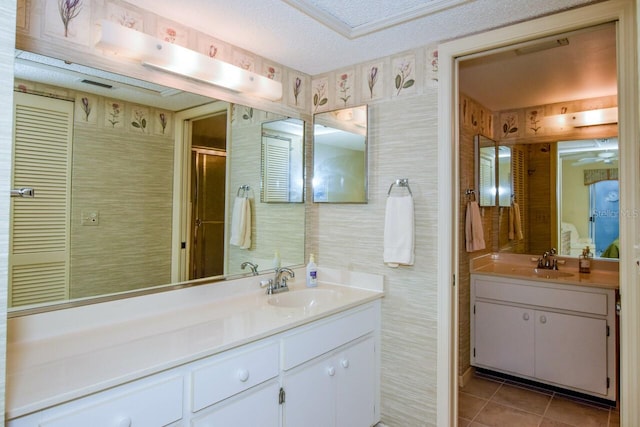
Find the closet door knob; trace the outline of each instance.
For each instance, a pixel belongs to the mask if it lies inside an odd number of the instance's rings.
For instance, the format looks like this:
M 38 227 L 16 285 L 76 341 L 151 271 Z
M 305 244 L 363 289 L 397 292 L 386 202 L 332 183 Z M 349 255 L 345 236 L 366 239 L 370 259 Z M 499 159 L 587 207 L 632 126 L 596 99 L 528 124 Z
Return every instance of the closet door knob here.
M 523 317 L 523 320 L 528 321 L 530 317 L 529 313 L 525 312 L 522 317 Z
M 128 417 L 124 416 L 126 417 L 121 417 L 116 420 L 116 422 L 115 427 L 131 427 L 132 423 L 132 421 L 130 417 Z
M 547 320 L 546 316 L 542 315 L 541 317 L 540 315 L 540 323 L 545 324 L 546 324 Z
M 348 359 L 345 359 L 341 360 L 341 366 L 346 369 L 347 368 L 349 367 L 349 361 Z
M 330 376 L 334 376 L 335 374 L 335 368 L 332 366 L 331 366 L 327 368 L 327 374 Z

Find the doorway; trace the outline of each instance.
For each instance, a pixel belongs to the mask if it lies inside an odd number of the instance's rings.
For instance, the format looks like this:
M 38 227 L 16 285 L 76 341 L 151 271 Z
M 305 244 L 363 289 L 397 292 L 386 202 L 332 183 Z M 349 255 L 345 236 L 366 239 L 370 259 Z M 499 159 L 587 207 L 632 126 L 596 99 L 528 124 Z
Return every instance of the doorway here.
M 440 206 L 438 242 L 439 252 L 439 317 L 438 385 L 438 425 L 456 425 L 458 405 L 457 399 L 458 377 L 457 361 L 458 349 L 458 302 L 459 290 L 456 286 L 459 262 L 457 253 L 460 216 L 458 210 L 463 191 L 458 183 L 460 168 L 458 138 L 458 72 L 456 59 L 466 55 L 482 53 L 495 48 L 608 22 L 617 22 L 619 100 L 619 133 L 621 144 L 621 176 L 629 179 L 628 184 L 621 185 L 621 212 L 637 212 L 638 204 L 634 191 L 633 176 L 638 156 L 638 149 L 633 142 L 637 134 L 638 84 L 634 77 L 637 71 L 636 54 L 637 47 L 635 13 L 632 2 L 614 1 L 595 4 L 445 43 L 438 47 L 440 83 L 438 105 L 439 163 L 446 165 L 439 175 L 440 188 L 438 201 Z M 628 239 L 621 243 L 620 274 L 621 293 L 626 296 L 621 303 L 621 368 L 624 373 L 621 378 L 621 416 L 623 425 L 637 425 L 640 421 L 639 414 L 633 412 L 633 402 L 638 400 L 638 378 L 640 374 L 636 361 L 640 354 L 637 308 L 640 304 L 640 293 L 635 267 L 633 241 Z M 638 225 L 634 215 L 621 215 L 620 235 L 635 236 Z
M 195 119 L 191 123 L 191 182 L 190 203 L 192 207 L 190 223 L 190 241 L 189 280 L 224 275 L 225 223 L 225 193 L 226 185 L 227 113 L 225 111 L 207 117 Z

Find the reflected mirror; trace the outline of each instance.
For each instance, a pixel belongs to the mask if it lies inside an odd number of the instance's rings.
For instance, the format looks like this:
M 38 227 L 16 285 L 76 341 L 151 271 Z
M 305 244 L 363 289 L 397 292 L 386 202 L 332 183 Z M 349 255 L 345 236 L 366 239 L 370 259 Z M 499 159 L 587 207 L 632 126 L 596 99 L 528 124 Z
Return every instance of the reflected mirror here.
M 261 169 L 262 173 L 261 194 L 261 201 L 267 203 L 287 202 L 292 203 L 303 203 L 304 175 L 304 122 L 298 119 L 288 118 L 288 119 L 266 122 L 262 124 L 262 148 Z
M 35 187 L 35 198 L 11 198 L 12 223 L 9 260 L 10 307 L 20 309 L 92 301 L 104 295 L 125 297 L 150 288 L 171 289 L 169 285 L 202 278 L 222 279 L 251 272 L 240 267 L 246 261 L 256 264 L 258 271 L 271 270 L 274 251 L 279 251 L 283 267 L 304 264 L 304 205 L 262 203 L 259 196 L 263 177 L 261 171 L 263 123 L 288 122 L 288 117 L 239 105 L 235 105 L 165 87 L 25 52 L 17 52 L 15 74 L 16 123 L 14 187 Z M 233 205 L 240 188 L 247 188 L 244 194 L 249 201 L 250 243 L 242 247 L 230 243 Z M 302 164 L 291 162 L 289 198 L 301 201 Z M 291 145 L 296 157 L 303 151 L 303 134 Z
M 357 107 L 347 108 L 314 115 L 313 151 L 313 201 L 321 203 L 367 203 L 367 105 Z
M 482 135 L 475 135 L 475 142 L 476 188 L 476 193 L 478 197 L 478 202 L 481 207 L 496 206 L 497 196 L 497 177 L 498 173 L 497 164 L 497 146 L 495 141 Z

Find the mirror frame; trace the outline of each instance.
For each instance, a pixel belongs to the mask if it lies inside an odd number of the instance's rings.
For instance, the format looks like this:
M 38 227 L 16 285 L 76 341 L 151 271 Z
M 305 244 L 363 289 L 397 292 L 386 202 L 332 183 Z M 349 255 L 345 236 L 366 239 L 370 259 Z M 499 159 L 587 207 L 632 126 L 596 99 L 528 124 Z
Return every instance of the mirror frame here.
M 312 186 L 311 184 L 313 202 L 325 204 L 368 204 L 368 185 L 369 129 L 369 117 L 370 117 L 368 104 L 361 104 L 354 106 L 321 112 L 313 115 L 313 168 Z M 317 155 L 316 151 L 317 145 L 317 127 L 322 126 L 329 127 L 324 124 L 318 123 L 318 118 L 331 117 L 325 122 L 340 124 L 340 115 L 345 115 L 345 122 L 353 119 L 353 111 L 361 108 L 364 110 L 365 118 L 364 136 L 363 181 L 363 187 L 361 191 L 356 189 L 359 195 L 361 194 L 363 198 L 347 198 L 343 200 L 333 200 L 329 198 L 324 201 L 317 196 L 316 187 L 318 175 L 317 170 Z M 357 133 L 348 131 L 349 126 L 360 126 L 356 123 L 345 126 L 346 130 L 336 127 L 335 129 L 342 132 L 355 134 Z
M 498 193 L 499 174 L 498 167 L 498 147 L 497 142 L 481 134 L 474 135 L 474 151 L 475 183 L 476 199 L 480 207 L 493 207 L 498 205 L 499 198 Z M 490 182 L 486 185 L 482 185 L 482 178 L 486 175 Z M 483 173 L 484 167 L 492 167 L 487 174 Z M 483 157 L 486 153 L 487 158 Z

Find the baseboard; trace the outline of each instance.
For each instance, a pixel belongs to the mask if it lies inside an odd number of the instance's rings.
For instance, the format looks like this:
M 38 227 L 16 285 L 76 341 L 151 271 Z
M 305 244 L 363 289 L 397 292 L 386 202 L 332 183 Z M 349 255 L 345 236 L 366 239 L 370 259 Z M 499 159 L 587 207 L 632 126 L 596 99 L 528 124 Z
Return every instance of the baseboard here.
M 460 375 L 458 379 L 459 383 L 459 387 L 463 387 L 468 384 L 474 374 L 475 370 L 474 368 L 470 366 L 462 375 Z

